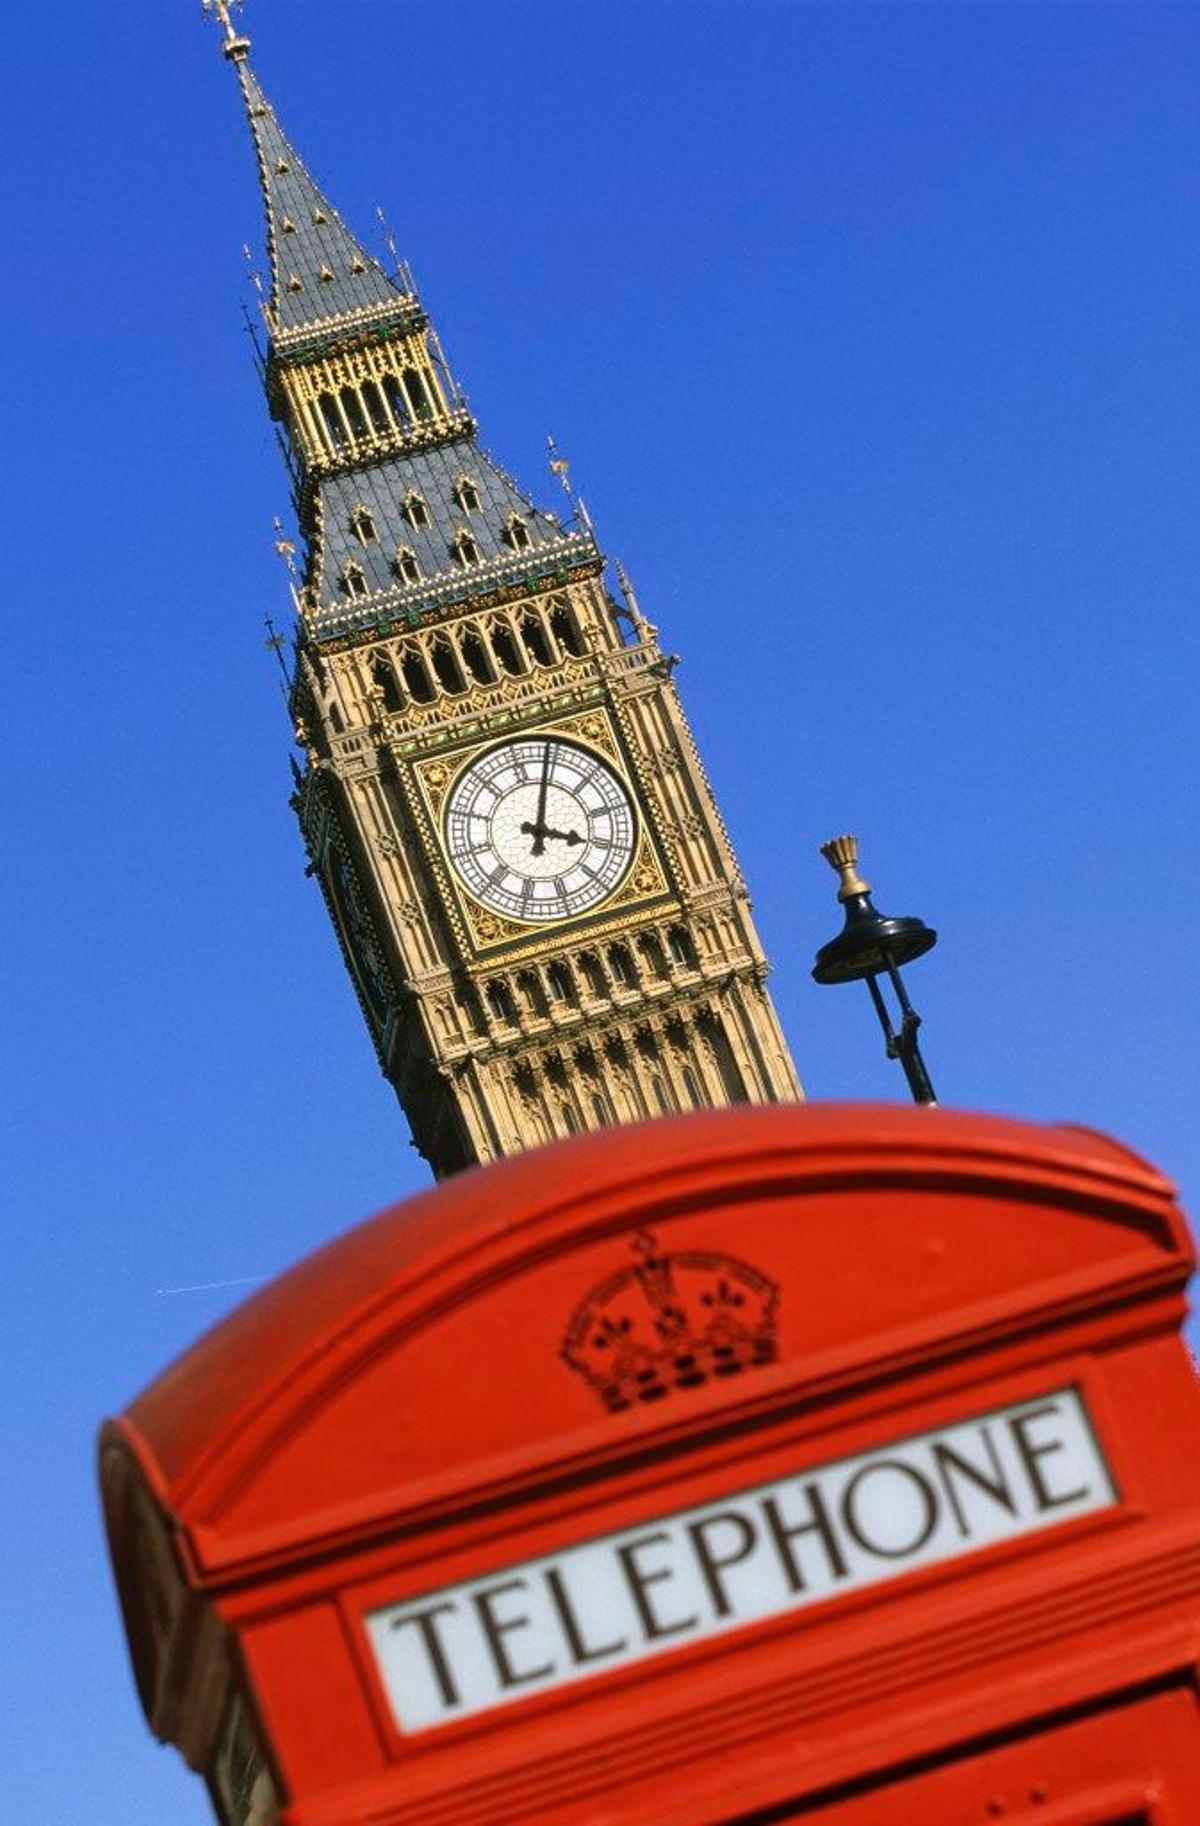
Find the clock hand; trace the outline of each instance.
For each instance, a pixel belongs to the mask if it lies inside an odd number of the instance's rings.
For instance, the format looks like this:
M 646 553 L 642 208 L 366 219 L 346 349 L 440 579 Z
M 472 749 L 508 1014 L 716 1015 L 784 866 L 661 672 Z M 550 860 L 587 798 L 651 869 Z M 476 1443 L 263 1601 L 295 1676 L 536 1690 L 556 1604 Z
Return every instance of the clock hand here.
M 522 831 L 533 836 L 531 855 L 538 856 L 544 852 L 546 833 L 544 823 L 547 802 L 550 768 L 551 746 L 548 739 L 545 744 L 536 814 L 532 826 L 523 823 Z
M 543 852 L 545 838 L 553 838 L 564 841 L 570 845 L 575 846 L 583 842 L 584 838 L 574 829 L 568 832 L 563 832 L 547 825 L 524 821 L 520 827 L 521 833 L 535 836 L 534 854 Z

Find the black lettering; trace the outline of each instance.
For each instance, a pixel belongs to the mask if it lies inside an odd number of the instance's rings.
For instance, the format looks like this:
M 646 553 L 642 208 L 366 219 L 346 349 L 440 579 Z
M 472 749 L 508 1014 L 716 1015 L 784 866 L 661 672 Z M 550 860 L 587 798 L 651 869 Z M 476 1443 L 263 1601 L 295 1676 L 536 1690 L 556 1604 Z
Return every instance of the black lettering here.
M 801 1486 L 809 1504 L 812 1519 L 793 1525 L 783 1521 L 776 1497 L 765 1497 L 760 1505 L 792 1591 L 799 1592 L 808 1589 L 791 1543 L 807 1535 L 816 1534 L 822 1542 L 833 1578 L 840 1579 L 848 1576 L 848 1568 L 843 1556 L 819 1486 L 814 1482 Z
M 667 1636 L 683 1633 L 695 1627 L 700 1619 L 694 1616 L 666 1624 L 656 1615 L 649 1598 L 647 1587 L 672 1578 L 673 1572 L 669 1565 L 646 1571 L 638 1565 L 635 1556 L 643 1549 L 671 1539 L 666 1530 L 657 1530 L 618 1547 L 617 1554 L 631 1591 L 646 1640 L 650 1641 Z
M 749 1519 L 739 1512 L 726 1510 L 689 1524 L 687 1528 L 699 1566 L 717 1615 L 724 1618 L 730 1614 L 731 1607 L 723 1582 L 718 1575 L 725 1569 L 743 1561 L 757 1542 L 757 1532 Z M 707 1530 L 731 1523 L 741 1537 L 733 1551 L 718 1558 L 708 1543 Z
M 1048 1402 L 1037 1408 L 1009 1418 L 1009 1426 L 1040 1510 L 1051 1509 L 1084 1499 L 1091 1494 L 1091 1485 L 1058 1494 L 1051 1493 L 1040 1465 L 1039 1460 L 1065 1449 L 1065 1443 L 1060 1436 L 1039 1445 L 1026 1437 L 1026 1427 L 1048 1415 L 1059 1416 L 1060 1410 L 1056 1402 Z
M 921 1473 L 903 1461 L 882 1459 L 862 1467 L 847 1484 L 842 1499 L 842 1515 L 847 1531 L 865 1551 L 875 1556 L 890 1559 L 903 1559 L 918 1551 L 931 1537 L 938 1521 L 938 1507 L 935 1491 Z M 901 1547 L 895 1547 L 872 1541 L 865 1535 L 855 1509 L 857 1497 L 866 1480 L 882 1473 L 900 1473 L 918 1489 L 923 1500 L 925 1515 L 921 1529 L 911 1542 Z
M 1017 1506 L 1006 1481 L 1004 1471 L 988 1426 L 984 1423 L 979 1426 L 978 1433 L 987 1454 L 991 1475 L 978 1465 L 963 1457 L 953 1448 L 942 1442 L 933 1442 L 933 1456 L 941 1483 L 963 1538 L 969 1538 L 970 1530 L 955 1480 L 956 1475 L 975 1485 L 1015 1517 L 1018 1513 Z
M 527 1614 L 504 1619 L 496 1617 L 492 1607 L 495 1600 L 508 1591 L 527 1589 L 527 1581 L 521 1577 L 513 1577 L 475 1591 L 472 1598 L 491 1652 L 501 1686 L 508 1688 L 552 1675 L 556 1670 L 553 1663 L 519 1672 L 512 1664 L 504 1637 L 511 1632 L 528 1627 L 531 1621 Z
M 421 1610 L 392 1618 L 390 1627 L 397 1630 L 411 1623 L 417 1626 L 434 1672 L 443 1704 L 448 1707 L 457 1706 L 460 1702 L 460 1695 L 455 1684 L 434 1619 L 440 1612 L 453 1612 L 458 1608 L 452 1600 L 442 1600 Z
M 626 1637 L 598 1647 L 588 1648 L 573 1609 L 561 1574 L 555 1567 L 546 1569 L 544 1576 L 573 1661 L 578 1666 L 622 1652 L 628 1645 Z

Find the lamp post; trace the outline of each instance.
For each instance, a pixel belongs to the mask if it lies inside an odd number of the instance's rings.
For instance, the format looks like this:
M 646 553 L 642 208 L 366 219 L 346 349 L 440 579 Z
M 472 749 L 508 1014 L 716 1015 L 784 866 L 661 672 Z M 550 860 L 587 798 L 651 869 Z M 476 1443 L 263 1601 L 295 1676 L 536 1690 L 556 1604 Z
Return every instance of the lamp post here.
M 928 952 L 936 943 L 937 933 L 917 917 L 891 918 L 877 911 L 870 900 L 870 884 L 857 873 L 857 839 L 852 835 L 842 835 L 821 846 L 821 852 L 841 878 L 837 898 L 846 910 L 843 930 L 818 951 L 812 975 L 819 984 L 833 984 L 865 979 L 885 1037 L 887 1056 L 900 1061 L 915 1103 L 929 1105 L 937 1101 L 918 1043 L 919 1016 L 911 1006 L 899 968 Z M 879 983 L 880 975 L 889 977 L 900 1008 L 899 1030 L 895 1029 Z

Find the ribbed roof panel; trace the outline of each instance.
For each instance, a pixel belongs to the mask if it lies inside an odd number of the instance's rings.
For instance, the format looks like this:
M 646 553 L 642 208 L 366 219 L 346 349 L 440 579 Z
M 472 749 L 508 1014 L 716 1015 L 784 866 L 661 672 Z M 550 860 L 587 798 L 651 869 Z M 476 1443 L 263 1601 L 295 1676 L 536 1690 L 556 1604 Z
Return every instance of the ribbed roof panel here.
M 536 508 L 512 480 L 471 438 L 379 461 L 368 467 L 335 475 L 321 483 L 321 571 L 317 598 L 324 607 L 345 601 L 340 580 L 350 561 L 360 566 L 371 594 L 396 586 L 393 564 L 398 547 L 408 547 L 417 558 L 423 580 L 460 570 L 453 553 L 455 535 L 465 529 L 475 542 L 481 564 L 514 553 L 504 534 L 514 514 L 527 528 L 531 558 L 563 540 L 563 528 L 554 516 Z M 404 510 L 409 495 L 419 496 L 428 514 L 428 525 L 413 525 Z M 364 542 L 352 528 L 358 510 L 369 513 L 377 536 Z M 474 485 L 480 503 L 477 509 L 463 508 L 459 490 L 464 479 Z
M 248 64 L 241 63 L 238 71 L 254 138 L 262 183 L 272 281 L 271 308 L 274 329 L 283 334 L 334 319 L 399 303 L 405 295 L 361 245 L 310 176 L 283 131 Z

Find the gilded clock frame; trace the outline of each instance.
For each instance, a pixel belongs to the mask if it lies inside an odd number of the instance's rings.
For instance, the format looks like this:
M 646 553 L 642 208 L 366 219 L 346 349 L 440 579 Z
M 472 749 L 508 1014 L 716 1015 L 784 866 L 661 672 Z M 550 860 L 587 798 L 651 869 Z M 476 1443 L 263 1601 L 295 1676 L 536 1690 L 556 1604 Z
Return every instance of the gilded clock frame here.
M 607 710 L 596 709 L 584 713 L 492 732 L 482 739 L 409 762 L 409 771 L 419 806 L 419 822 L 445 910 L 467 961 L 492 962 L 499 956 L 534 955 L 560 950 L 565 939 L 603 935 L 617 929 L 625 931 L 644 913 L 647 919 L 661 915 L 665 903 L 678 904 L 668 876 L 652 808 L 631 769 Z M 523 740 L 546 733 L 573 742 L 613 770 L 630 801 L 636 822 L 634 855 L 618 887 L 592 910 L 554 922 L 523 922 L 495 913 L 476 900 L 449 861 L 443 841 L 443 811 L 452 786 L 472 762 L 507 741 Z

